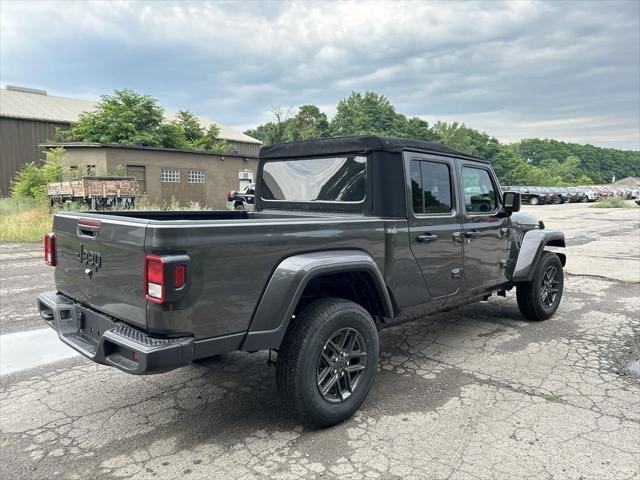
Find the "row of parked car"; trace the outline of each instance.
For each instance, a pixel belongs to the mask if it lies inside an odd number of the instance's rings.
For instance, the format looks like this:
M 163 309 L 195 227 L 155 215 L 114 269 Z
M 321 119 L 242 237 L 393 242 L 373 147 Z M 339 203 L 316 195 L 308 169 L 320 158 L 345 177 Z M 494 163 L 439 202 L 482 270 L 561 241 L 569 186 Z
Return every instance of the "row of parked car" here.
M 602 198 L 617 197 L 630 200 L 635 199 L 640 206 L 640 189 L 626 188 L 594 187 L 551 187 L 529 186 L 503 186 L 503 191 L 512 191 L 519 192 L 523 203 L 527 203 L 533 205 L 594 202 Z M 227 194 L 227 210 L 253 210 L 255 189 L 256 184 L 252 183 L 237 191 L 232 191 Z
M 596 186 L 582 187 L 552 187 L 530 186 L 503 186 L 503 191 L 512 191 L 519 192 L 523 203 L 527 203 L 532 205 L 553 204 L 559 204 L 573 202 L 594 202 L 600 199 L 610 197 L 619 197 L 625 199 L 640 199 L 640 189 L 628 188 L 594 187 Z

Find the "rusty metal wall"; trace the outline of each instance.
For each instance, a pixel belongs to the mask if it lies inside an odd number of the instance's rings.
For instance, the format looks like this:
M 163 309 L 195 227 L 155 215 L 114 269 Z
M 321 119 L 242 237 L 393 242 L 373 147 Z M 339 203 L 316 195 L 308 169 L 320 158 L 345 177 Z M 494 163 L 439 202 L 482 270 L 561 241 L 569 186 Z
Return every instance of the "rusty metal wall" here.
M 6 196 L 10 193 L 11 185 L 16 173 L 20 170 L 25 163 L 42 160 L 44 156 L 38 147 L 38 143 L 45 143 L 54 137 L 56 128 L 67 128 L 69 124 L 3 117 L 0 120 L 0 196 Z

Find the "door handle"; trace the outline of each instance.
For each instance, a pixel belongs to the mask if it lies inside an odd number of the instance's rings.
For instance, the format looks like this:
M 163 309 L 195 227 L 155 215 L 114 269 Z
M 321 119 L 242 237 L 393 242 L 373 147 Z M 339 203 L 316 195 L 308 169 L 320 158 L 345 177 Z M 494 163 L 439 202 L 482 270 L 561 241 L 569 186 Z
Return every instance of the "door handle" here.
M 454 232 L 452 235 L 452 240 L 456 243 L 461 243 L 463 242 L 462 237 L 462 233 L 460 232 Z
M 470 230 L 464 232 L 465 237 L 469 239 L 473 239 L 478 237 L 480 233 L 476 230 Z
M 439 236 L 429 233 L 425 233 L 418 235 L 417 240 L 422 243 L 429 243 L 437 240 Z

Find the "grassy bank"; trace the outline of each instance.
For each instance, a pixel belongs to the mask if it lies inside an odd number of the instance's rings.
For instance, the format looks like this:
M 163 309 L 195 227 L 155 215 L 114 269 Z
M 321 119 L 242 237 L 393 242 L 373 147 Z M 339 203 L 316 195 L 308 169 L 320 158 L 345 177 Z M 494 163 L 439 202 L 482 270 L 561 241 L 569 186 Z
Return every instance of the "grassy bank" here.
M 8 243 L 13 242 L 41 242 L 45 234 L 51 231 L 52 221 L 52 215 L 49 211 L 46 201 L 27 197 L 18 197 L 16 198 L 0 198 L 0 242 Z M 206 205 L 196 202 L 191 202 L 183 206 L 173 198 L 164 204 L 150 203 L 144 198 L 140 198 L 136 203 L 136 210 L 188 210 L 193 211 L 209 209 Z M 57 207 L 56 211 L 66 210 L 87 211 L 86 205 L 70 203 Z
M 51 230 L 52 217 L 49 212 L 45 201 L 38 200 L 30 198 L 0 198 L 0 242 L 40 242 L 45 234 Z

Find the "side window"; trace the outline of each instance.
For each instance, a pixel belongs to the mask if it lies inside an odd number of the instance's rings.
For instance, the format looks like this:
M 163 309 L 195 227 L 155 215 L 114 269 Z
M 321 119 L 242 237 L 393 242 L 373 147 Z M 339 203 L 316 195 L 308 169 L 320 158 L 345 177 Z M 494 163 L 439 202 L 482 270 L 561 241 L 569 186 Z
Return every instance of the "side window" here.
M 486 213 L 491 212 L 497 209 L 497 195 L 488 171 L 480 168 L 467 167 L 465 166 L 462 171 L 464 196 L 465 200 L 465 208 L 468 213 Z
M 451 178 L 450 170 L 448 165 L 443 163 L 428 161 L 421 161 L 415 160 L 411 162 L 411 177 L 413 209 L 414 213 L 422 214 L 443 213 L 447 213 L 452 211 Z

